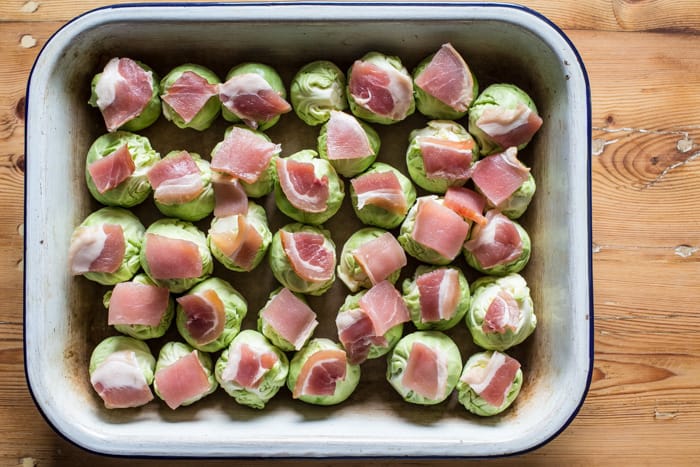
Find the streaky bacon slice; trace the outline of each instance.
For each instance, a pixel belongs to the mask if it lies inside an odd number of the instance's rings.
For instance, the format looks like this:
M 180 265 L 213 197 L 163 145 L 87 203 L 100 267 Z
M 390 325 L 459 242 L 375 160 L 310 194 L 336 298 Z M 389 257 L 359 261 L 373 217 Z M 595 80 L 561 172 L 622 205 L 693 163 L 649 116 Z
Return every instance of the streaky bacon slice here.
M 293 391 L 293 398 L 298 398 L 305 395 L 315 396 L 334 395 L 337 382 L 345 378 L 347 369 L 347 359 L 345 351 L 338 349 L 325 349 L 316 352 L 307 359 L 304 363 L 295 384 Z
M 425 323 L 438 321 L 442 319 L 449 319 L 453 316 L 459 304 L 460 298 L 459 275 L 457 270 L 450 268 L 441 268 L 422 274 L 416 278 L 416 282 L 419 292 L 419 300 L 421 311 L 421 321 Z
M 208 102 L 210 98 L 218 95 L 218 86 L 210 83 L 203 77 L 191 71 L 185 71 L 181 75 L 166 91 L 162 96 L 162 100 L 166 102 L 186 123 L 190 123 Z
M 175 409 L 189 400 L 202 395 L 209 391 L 210 385 L 205 371 L 197 355 L 197 349 L 182 357 L 172 364 L 156 372 L 155 377 L 155 383 L 158 389 L 160 396 L 171 409 Z
M 115 151 L 109 155 L 93 162 L 88 167 L 88 171 L 99 193 L 104 193 L 117 187 L 134 173 L 136 167 L 128 148 L 128 144 L 124 144 Z
M 509 109 L 499 106 L 486 108 L 476 122 L 477 126 L 502 148 L 507 148 L 513 146 L 518 146 L 528 142 L 540 128 L 543 123 L 542 118 L 534 112 L 527 105 L 520 103 L 515 109 Z
M 470 70 L 462 57 L 450 43 L 446 43 L 438 50 L 428 64 L 415 79 L 415 84 L 427 93 L 443 102 L 458 112 L 463 112 L 467 110 L 473 99 L 474 89 L 474 83 Z
M 79 227 L 72 236 L 69 251 L 69 256 L 72 275 L 79 275 L 87 272 L 114 273 L 120 268 L 126 251 L 126 243 L 122 226 L 118 224 L 102 224 L 102 225 Z
M 211 160 L 211 168 L 216 171 L 223 172 L 247 183 L 255 183 L 267 168 L 273 156 L 281 151 L 281 146 L 271 142 L 246 129 L 234 126 L 214 153 Z
M 378 115 L 396 120 L 402 120 L 407 116 L 412 99 L 413 85 L 411 79 L 403 73 L 389 65 L 382 66 L 366 61 L 356 60 L 353 65 L 348 85 L 350 93 L 357 104 Z
M 389 212 L 402 215 L 406 213 L 409 207 L 398 177 L 394 172 L 389 170 L 382 172 L 371 172 L 363 174 L 351 179 L 352 186 L 357 196 L 357 208 L 361 209 L 368 205 L 371 205 L 385 210 Z
M 178 303 L 182 308 L 186 317 L 185 323 L 185 327 L 192 338 L 200 345 L 205 345 L 214 341 L 220 337 L 224 329 L 226 319 L 225 310 L 225 306 L 221 299 L 215 290 L 208 289 L 201 292 L 193 293 L 184 295 L 176 299 Z
M 462 187 L 449 187 L 446 191 L 443 204 L 457 213 L 467 220 L 473 221 L 482 226 L 486 224 L 487 220 L 483 213 L 486 203 L 485 197 L 481 194 L 468 188 Z
M 106 408 L 110 409 L 138 407 L 144 405 L 153 399 L 153 394 L 143 373 L 139 366 L 134 351 L 116 351 L 106 357 L 100 366 L 91 374 L 90 379 L 92 386 L 103 400 Z
M 145 110 L 153 94 L 153 78 L 151 73 L 144 70 L 134 60 L 127 58 L 113 58 L 106 65 L 96 86 L 97 104 L 103 116 L 108 131 L 112 132 L 138 116 Z
M 487 222 L 485 226 L 475 226 L 470 239 L 464 244 L 464 248 L 472 253 L 483 268 L 489 268 L 512 261 L 519 257 L 522 252 L 522 241 L 520 234 L 512 221 L 504 215 L 495 210 L 491 210 L 486 213 Z
M 221 218 L 219 220 L 209 233 L 211 240 L 216 246 L 239 267 L 247 271 L 252 269 L 255 258 L 263 243 L 263 238 L 257 230 L 247 219 L 244 215 L 234 215 Z
M 228 362 L 222 374 L 222 378 L 226 381 L 230 381 L 245 389 L 257 389 L 260 385 L 264 376 L 279 360 L 276 354 L 268 350 L 261 350 L 251 346 L 246 343 L 237 343 L 232 345 L 228 353 Z
M 356 118 L 342 111 L 332 110 L 330 113 L 330 117 L 326 125 L 326 152 L 329 160 L 338 160 L 362 158 L 372 155 L 373 151 L 370 145 L 369 139 L 366 133 Z
M 201 173 L 194 159 L 189 152 L 183 150 L 178 153 L 165 157 L 152 166 L 147 173 L 147 177 L 154 190 L 154 197 L 156 201 L 165 204 L 178 204 L 190 202 L 198 197 L 204 189 L 204 184 L 201 177 Z
M 509 147 L 506 151 L 489 156 L 479 161 L 474 165 L 471 177 L 475 184 L 493 206 L 499 206 L 511 196 L 528 178 L 530 169 L 523 165 L 517 158 L 517 147 Z
M 372 345 L 383 346 L 387 346 L 387 340 L 382 336 L 375 335 L 373 322 L 368 314 L 360 308 L 356 308 L 339 313 L 336 317 L 336 325 L 339 339 L 343 346 L 346 350 L 348 362 L 352 364 L 360 364 L 368 358 L 369 352 Z
M 447 365 L 434 349 L 420 342 L 417 341 L 412 344 L 409 356 L 402 377 L 402 384 L 425 398 L 434 399 L 440 398 L 444 393 L 447 383 Z
M 406 305 L 401 295 L 395 287 L 388 281 L 384 280 L 371 288 L 360 298 L 359 303 L 360 308 L 369 316 L 373 324 L 375 336 L 383 336 L 388 330 L 397 325 L 406 322 L 410 320 L 410 316 Z
M 473 366 L 460 378 L 466 383 L 482 398 L 491 405 L 495 407 L 499 407 L 504 403 L 507 393 L 510 388 L 521 365 L 517 360 L 501 352 L 493 351 L 486 366 Z
M 255 73 L 247 73 L 234 76 L 219 86 L 219 96 L 223 106 L 233 113 L 251 128 L 257 128 L 260 122 L 267 122 L 280 115 L 291 111 L 291 105 L 277 92 L 271 86 L 263 77 Z
M 415 241 L 435 251 L 444 257 L 453 260 L 460 252 L 469 231 L 469 226 L 462 217 L 436 200 L 423 198 L 419 202 L 412 236 Z
M 305 280 L 317 282 L 329 280 L 334 275 L 335 261 L 335 257 L 334 252 L 325 247 L 325 238 L 321 233 L 300 231 L 301 232 L 291 232 L 281 229 L 279 232 L 282 245 L 286 255 L 295 273 Z
M 145 256 L 150 272 L 150 276 L 154 279 L 170 279 L 193 278 L 201 276 L 203 272 L 201 258 L 198 246 L 193 242 L 186 240 L 172 238 L 152 233 L 147 233 L 144 242 Z
M 296 208 L 303 211 L 313 213 L 319 213 L 324 212 L 327 208 L 327 202 L 330 194 L 328 181 L 328 177 L 325 175 L 321 178 L 316 177 L 315 173 L 314 164 L 307 162 L 301 162 L 290 159 L 277 159 L 276 163 L 280 186 L 290 204 Z
M 484 317 L 482 325 L 482 330 L 486 333 L 495 333 L 504 334 L 507 330 L 516 331 L 518 327 L 521 315 L 519 306 L 517 302 L 511 294 L 502 289 L 494 298 L 490 304 Z
M 231 216 L 239 214 L 246 215 L 248 211 L 248 197 L 241 184 L 237 179 L 219 172 L 212 172 L 212 183 L 215 199 L 215 207 L 213 212 L 214 216 L 219 218 Z
M 305 303 L 297 297 L 287 288 L 282 288 L 280 292 L 269 301 L 261 312 L 261 316 L 265 323 L 269 325 L 281 336 L 287 341 L 293 345 L 296 350 L 300 349 L 311 335 L 318 324 L 316 317 L 316 313 Z
M 352 252 L 353 256 L 367 276 L 372 284 L 375 285 L 383 281 L 396 271 L 406 266 L 407 260 L 405 252 L 394 236 L 389 232 L 385 232 L 379 236 L 366 242 Z
M 444 179 L 454 183 L 464 183 L 469 179 L 472 160 L 472 151 L 474 144 L 473 140 L 451 141 L 439 138 L 429 137 L 422 137 L 418 140 L 426 174 L 430 178 L 435 178 Z
M 169 292 L 167 288 L 135 282 L 123 282 L 115 285 L 109 302 L 108 315 L 108 325 L 135 325 L 158 326 L 166 312 L 169 302 Z

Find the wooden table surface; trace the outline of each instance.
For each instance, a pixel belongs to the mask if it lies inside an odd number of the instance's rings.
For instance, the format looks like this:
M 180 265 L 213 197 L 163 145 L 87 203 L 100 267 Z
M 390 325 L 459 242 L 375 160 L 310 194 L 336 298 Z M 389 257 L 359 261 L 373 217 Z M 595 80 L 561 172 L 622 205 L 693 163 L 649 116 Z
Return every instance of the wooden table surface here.
M 560 436 L 538 450 L 519 457 L 489 461 L 495 465 L 680 465 L 700 462 L 700 279 L 700 26 L 700 2 L 693 0 L 524 0 L 520 3 L 538 10 L 561 27 L 577 47 L 589 72 L 592 95 L 592 165 L 595 334 L 595 360 L 590 391 L 578 416 Z M 27 388 L 23 369 L 22 256 L 24 163 L 24 110 L 25 88 L 30 68 L 41 47 L 60 26 L 83 11 L 108 3 L 98 0 L 3 0 L 0 4 L 0 238 L 0 428 L 0 465 L 221 465 L 227 462 L 157 461 L 104 458 L 81 450 L 54 433 L 36 409 Z M 410 465 L 456 465 L 462 461 L 414 461 L 405 462 Z M 368 465 L 365 461 L 321 462 L 317 464 Z M 273 461 L 280 465 L 307 465 L 299 460 Z M 241 464 L 264 465 L 266 461 L 246 461 Z M 372 465 L 391 465 L 391 461 L 376 461 Z

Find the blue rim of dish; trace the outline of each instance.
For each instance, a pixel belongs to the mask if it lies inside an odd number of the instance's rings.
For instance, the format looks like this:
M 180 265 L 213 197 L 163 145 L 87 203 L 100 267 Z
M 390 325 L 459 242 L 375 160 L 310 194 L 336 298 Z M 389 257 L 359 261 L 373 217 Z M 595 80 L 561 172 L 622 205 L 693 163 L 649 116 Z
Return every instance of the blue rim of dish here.
M 24 139 L 25 165 L 31 164 L 30 159 L 26 157 L 28 142 L 27 122 L 29 121 L 29 92 L 36 65 L 48 44 L 64 29 L 81 18 L 103 10 L 136 8 L 209 7 L 233 6 L 237 8 L 266 6 L 283 7 L 320 6 L 346 6 L 398 7 L 402 6 L 421 7 L 437 7 L 474 8 L 495 7 L 519 10 L 537 18 L 544 23 L 563 39 L 576 58 L 584 79 L 587 120 L 586 124 L 587 188 L 588 253 L 588 296 L 589 348 L 587 377 L 578 403 L 566 421 L 552 434 L 546 439 L 528 448 L 516 452 L 486 456 L 396 456 L 383 456 L 379 455 L 365 456 L 329 456 L 324 459 L 346 459 L 351 460 L 374 459 L 457 459 L 502 458 L 518 456 L 535 451 L 557 438 L 573 421 L 581 410 L 591 385 L 594 360 L 594 312 L 592 240 L 592 202 L 591 141 L 592 135 L 590 82 L 582 57 L 569 37 L 555 23 L 538 11 L 519 4 L 482 2 L 474 3 L 448 2 L 357 2 L 331 1 L 282 1 L 280 2 L 216 2 L 212 3 L 190 2 L 146 3 L 128 3 L 102 6 L 85 12 L 69 20 L 53 33 L 45 42 L 31 67 L 27 82 L 25 97 L 25 134 Z M 26 325 L 23 325 L 24 374 L 28 389 L 34 403 L 42 417 L 55 433 L 70 443 L 90 453 L 102 456 L 120 458 L 124 457 L 150 459 L 258 459 L 260 457 L 227 455 L 213 458 L 204 456 L 180 456 L 119 454 L 102 452 L 83 446 L 60 431 L 48 417 L 36 397 L 30 382 L 27 366 Z M 26 201 L 30 180 L 26 179 L 24 185 L 24 194 L 25 204 L 24 215 L 23 260 L 26 265 L 27 239 L 27 216 Z M 23 323 L 26 323 L 26 291 L 27 275 L 25 267 L 23 274 Z M 309 459 L 302 456 L 275 456 L 269 459 Z

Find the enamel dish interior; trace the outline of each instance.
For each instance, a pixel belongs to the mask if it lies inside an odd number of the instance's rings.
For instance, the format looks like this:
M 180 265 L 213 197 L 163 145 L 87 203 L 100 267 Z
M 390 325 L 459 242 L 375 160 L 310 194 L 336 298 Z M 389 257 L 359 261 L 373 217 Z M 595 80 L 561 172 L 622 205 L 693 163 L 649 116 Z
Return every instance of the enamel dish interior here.
M 63 436 L 86 449 L 113 455 L 231 457 L 411 456 L 472 457 L 507 455 L 531 450 L 551 440 L 571 422 L 586 395 L 592 363 L 592 327 L 590 235 L 590 110 L 587 78 L 579 56 L 561 31 L 540 15 L 518 6 L 475 4 L 252 3 L 223 5 L 165 5 L 110 7 L 86 13 L 67 24 L 50 39 L 37 60 L 29 82 L 26 142 L 27 167 L 26 192 L 25 325 L 26 370 L 31 392 L 47 421 Z M 239 406 L 221 390 L 194 405 L 173 411 L 157 400 L 139 409 L 107 411 L 89 384 L 88 361 L 95 344 L 114 331 L 107 329 L 101 299 L 106 288 L 69 275 L 67 252 L 72 229 L 97 206 L 84 184 L 85 153 L 94 139 L 105 132 L 99 113 L 88 105 L 90 79 L 113 55 L 138 58 L 161 74 L 187 61 L 209 66 L 223 77 L 232 65 L 251 60 L 268 63 L 280 71 L 287 86 L 297 68 L 315 59 L 331 59 L 343 69 L 372 49 L 400 57 L 409 70 L 448 40 L 462 53 L 483 87 L 493 82 L 515 82 L 532 96 L 546 124 L 523 154 L 539 185 L 536 196 L 522 222 L 533 239 L 532 260 L 523 272 L 531 289 L 539 322 L 536 331 L 514 354 L 523 364 L 525 379 L 519 399 L 503 415 L 482 419 L 467 413 L 454 397 L 439 405 L 426 407 L 405 403 L 384 380 L 384 358 L 364 363 L 361 384 L 349 400 L 335 407 L 312 406 L 293 400 L 284 388 L 262 412 Z M 222 119 L 204 133 L 180 130 L 162 118 L 145 132 L 161 155 L 181 147 L 207 156 L 227 125 Z M 314 145 L 318 127 L 306 127 L 292 112 L 268 133 L 273 140 L 283 143 L 283 156 Z M 244 328 L 255 327 L 255 315 L 274 284 L 270 273 L 225 275 L 250 301 Z M 382 137 L 382 160 L 402 164 L 409 130 L 424 126 L 426 119 L 416 114 L 398 125 L 378 128 Z M 346 292 L 339 283 L 324 297 L 312 299 L 323 323 L 318 334 L 333 337 L 333 317 Z M 338 248 L 357 225 L 346 200 L 343 210 L 328 224 Z M 475 350 L 464 325 L 456 336 L 465 358 Z M 273 230 L 289 221 L 279 214 L 270 220 Z M 137 212 L 147 226 L 152 206 Z

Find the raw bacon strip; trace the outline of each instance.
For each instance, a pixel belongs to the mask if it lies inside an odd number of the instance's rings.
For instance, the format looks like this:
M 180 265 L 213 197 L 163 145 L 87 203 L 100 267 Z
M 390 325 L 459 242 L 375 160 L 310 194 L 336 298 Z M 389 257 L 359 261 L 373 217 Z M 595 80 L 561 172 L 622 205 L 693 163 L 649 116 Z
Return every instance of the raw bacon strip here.
M 101 111 L 109 132 L 113 132 L 142 113 L 148 104 L 153 94 L 153 78 L 151 73 L 144 70 L 135 61 L 128 58 L 113 58 L 106 65 L 96 86 L 95 91 L 97 95 L 97 106 Z
M 325 247 L 325 238 L 322 234 L 313 232 L 299 232 L 291 233 L 281 229 L 279 232 L 283 248 L 295 273 L 305 280 L 317 282 L 330 280 L 333 275 L 335 264 L 335 258 L 334 253 Z
M 296 350 L 300 349 L 311 335 L 318 324 L 316 318 L 316 314 L 308 305 L 298 298 L 287 288 L 283 288 L 278 294 L 274 296 L 261 312 L 262 319 L 276 331 L 276 333 L 292 344 Z
M 357 208 L 360 209 L 367 205 L 372 205 L 390 212 L 398 214 L 405 214 L 408 209 L 407 201 L 398 178 L 393 171 L 386 171 L 384 172 L 372 172 L 361 175 L 352 179 L 351 183 L 357 196 Z
M 442 319 L 450 319 L 454 314 L 460 301 L 459 276 L 456 270 L 449 268 L 441 268 L 420 275 L 416 280 L 419 292 L 419 300 L 421 311 L 421 321 L 425 323 L 438 321 Z
M 211 165 L 212 170 L 223 172 L 248 183 L 255 183 L 267 168 L 273 156 L 281 151 L 281 146 L 265 139 L 248 130 L 234 126 L 212 156 Z
M 203 77 L 191 71 L 185 71 L 181 75 L 166 91 L 162 96 L 162 100 L 166 102 L 186 123 L 190 123 L 203 108 L 210 98 L 218 95 L 218 87 L 210 83 Z
M 95 226 L 77 228 L 71 239 L 69 254 L 72 275 L 79 275 L 87 272 L 114 273 L 120 268 L 126 251 L 126 245 L 122 226 L 118 224 L 104 224 Z
M 472 159 L 472 151 L 474 144 L 472 140 L 452 141 L 430 137 L 422 137 L 418 140 L 426 174 L 430 178 L 438 178 L 448 180 L 452 182 L 466 182 L 469 178 Z
M 510 146 L 507 150 L 501 153 L 489 156 L 477 162 L 474 166 L 471 177 L 477 187 L 486 197 L 493 206 L 498 206 L 509 198 L 528 178 L 530 169 L 523 165 L 517 158 L 517 148 Z
M 358 121 L 352 116 L 346 113 L 335 110 L 330 111 L 330 118 L 326 126 L 326 150 L 329 160 L 340 160 L 361 158 L 371 156 L 373 153 L 368 136 Z
M 476 122 L 477 126 L 502 148 L 507 148 L 513 146 L 518 146 L 528 142 L 540 128 L 543 121 L 531 108 L 524 104 L 520 103 L 515 109 L 508 109 L 500 106 L 486 108 L 482 114 Z
M 192 338 L 200 345 L 205 345 L 214 341 L 220 337 L 224 329 L 226 320 L 224 303 L 213 289 L 209 289 L 199 293 L 183 295 L 176 300 L 182 308 L 186 316 L 185 327 Z
M 258 349 L 252 347 L 245 343 L 233 346 L 228 354 L 228 362 L 222 374 L 222 378 L 227 381 L 230 381 L 245 389 L 257 389 L 266 373 L 276 364 L 279 359 L 274 353 L 266 350 L 262 352 Z
M 248 197 L 242 186 L 238 180 L 232 177 L 217 172 L 213 172 L 212 177 L 212 183 L 215 199 L 215 207 L 213 213 L 215 217 L 226 217 L 240 214 L 245 216 L 248 211 Z
M 150 271 L 151 279 L 176 279 L 201 277 L 203 271 L 200 253 L 197 244 L 188 240 L 176 239 L 152 233 L 147 233 L 145 239 L 144 244 L 146 261 Z
M 457 213 L 467 220 L 471 220 L 483 226 L 487 223 L 487 218 L 482 214 L 486 205 L 486 200 L 483 195 L 468 188 L 460 187 L 449 187 L 446 191 L 443 204 Z
M 463 112 L 467 110 L 473 98 L 473 80 L 470 70 L 462 57 L 450 43 L 446 43 L 438 50 L 428 64 L 415 79 L 415 84 L 429 94 L 459 112 Z
M 353 251 L 352 254 L 370 280 L 373 286 L 383 281 L 396 271 L 406 266 L 407 262 L 405 252 L 397 240 L 390 232 L 386 232 L 378 237 L 366 242 L 361 246 Z
M 337 381 L 345 379 L 346 373 L 346 369 L 347 363 L 346 354 L 343 350 L 337 349 L 329 349 L 316 352 L 305 361 L 300 372 L 293 390 L 293 398 L 298 398 L 305 395 L 318 396 L 333 395 L 335 392 Z
M 352 364 L 360 364 L 366 360 L 372 345 L 383 346 L 387 346 L 387 340 L 382 336 L 375 335 L 373 322 L 368 314 L 360 308 L 339 313 L 336 318 L 336 324 L 339 339 L 346 350 L 348 362 Z
M 171 409 L 175 409 L 187 401 L 203 394 L 209 391 L 210 385 L 205 371 L 197 355 L 197 351 L 195 350 L 166 367 L 159 370 L 155 375 L 155 383 L 162 398 Z
M 388 330 L 397 325 L 406 322 L 410 320 L 410 316 L 405 303 L 401 295 L 391 283 L 385 280 L 372 287 L 360 298 L 359 303 L 360 308 L 371 318 L 374 329 L 375 336 L 383 336 Z
M 512 295 L 502 290 L 494 298 L 488 308 L 482 324 L 482 330 L 486 333 L 495 333 L 504 334 L 507 330 L 516 331 L 518 327 L 520 319 L 520 309 L 518 304 Z
M 491 210 L 486 213 L 487 222 L 486 226 L 476 226 L 469 241 L 464 244 L 464 248 L 472 253 L 483 268 L 490 268 L 499 264 L 507 263 L 514 260 L 520 256 L 522 252 L 522 241 L 520 234 L 512 221 L 502 214 L 494 210 Z
M 277 159 L 276 163 L 280 186 L 290 204 L 296 208 L 303 211 L 313 213 L 320 213 L 326 211 L 329 192 L 328 177 L 324 175 L 321 179 L 316 177 L 313 163 L 304 162 L 300 162 L 290 159 Z
M 90 380 L 92 385 L 103 400 L 107 409 L 138 407 L 144 405 L 153 399 L 153 395 L 145 377 L 138 364 L 135 353 L 131 351 L 118 351 L 109 355 L 91 375 Z
M 479 366 L 474 366 L 462 376 L 462 380 L 466 383 L 482 398 L 494 407 L 500 407 L 503 403 L 509 390 L 520 367 L 520 363 L 512 357 L 500 352 L 494 351 L 485 367 Z
M 236 215 L 223 218 L 216 224 L 215 229 L 210 232 L 210 236 L 213 243 L 240 268 L 247 270 L 251 268 L 257 254 L 263 243 L 263 238 L 251 223 L 249 223 L 244 215 Z
M 412 99 L 412 81 L 409 77 L 389 65 L 382 67 L 370 62 L 356 60 L 353 65 L 348 85 L 350 93 L 357 104 L 378 115 L 396 120 L 403 120 L 407 115 Z
M 152 166 L 147 173 L 147 177 L 154 190 L 154 197 L 156 201 L 165 204 L 178 204 L 190 202 L 198 197 L 205 188 L 201 178 L 201 173 L 195 161 L 187 151 L 182 151 L 177 154 L 166 157 Z
M 437 399 L 441 397 L 445 390 L 447 382 L 447 365 L 432 348 L 420 342 L 413 342 L 404 373 L 402 376 L 402 384 L 425 398 L 433 399 Z
M 457 214 L 434 199 L 420 199 L 416 216 L 414 230 L 412 235 L 414 240 L 424 246 L 430 248 L 446 258 L 454 259 L 460 251 L 469 231 L 469 225 Z
M 291 111 L 291 105 L 275 91 L 265 79 L 256 73 L 245 73 L 233 77 L 219 86 L 219 95 L 222 105 L 252 128 L 257 128 L 259 122 L 268 122 L 277 116 Z
M 88 167 L 88 171 L 96 187 L 98 192 L 102 194 L 117 187 L 134 173 L 136 167 L 126 143 L 111 154 L 92 163 Z
M 123 282 L 115 285 L 109 302 L 108 325 L 135 325 L 158 326 L 167 309 L 169 300 L 169 292 L 167 288 L 135 282 Z

